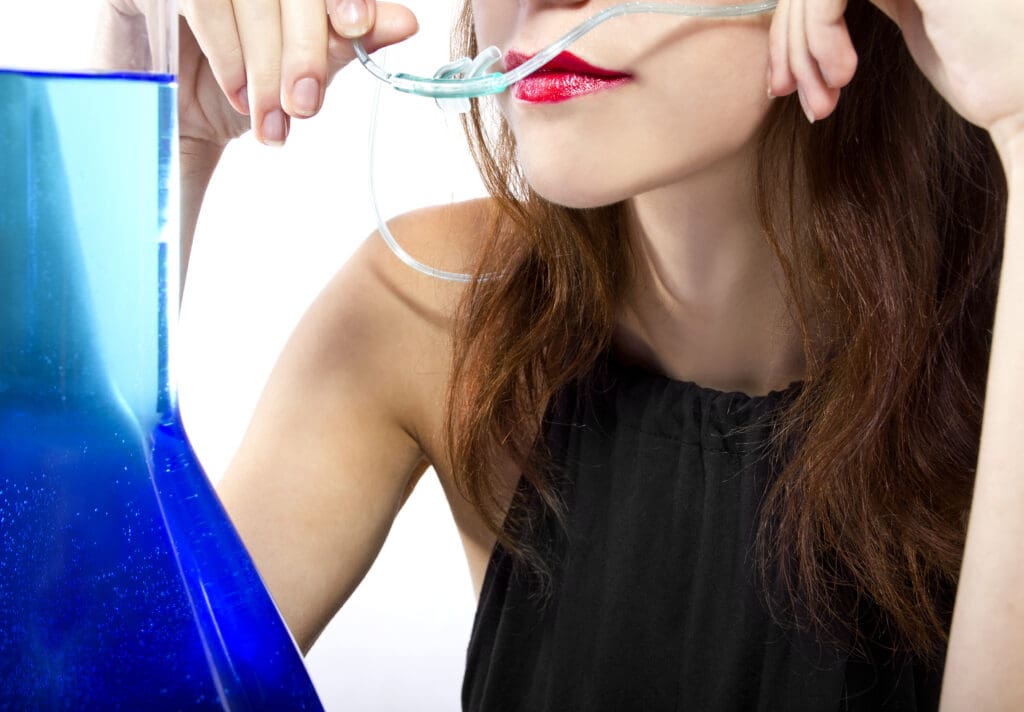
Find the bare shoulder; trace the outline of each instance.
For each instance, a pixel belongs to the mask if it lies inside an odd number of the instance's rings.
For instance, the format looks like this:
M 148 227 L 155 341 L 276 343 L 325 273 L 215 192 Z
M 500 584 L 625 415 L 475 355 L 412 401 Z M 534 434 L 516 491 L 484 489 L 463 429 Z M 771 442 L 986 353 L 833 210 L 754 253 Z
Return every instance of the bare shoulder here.
M 358 349 L 363 366 L 350 371 L 375 380 L 389 390 L 380 396 L 391 408 L 407 432 L 421 445 L 428 460 L 439 469 L 447 469 L 439 442 L 440 428 L 451 357 L 451 339 L 455 314 L 466 284 L 437 279 L 414 270 L 393 254 L 378 231 L 373 231 L 329 285 L 325 295 L 327 303 L 334 305 L 339 329 L 349 337 L 351 349 Z M 486 198 L 415 210 L 388 220 L 389 230 L 404 250 L 418 261 L 443 271 L 470 273 L 490 228 L 494 209 L 493 201 Z
M 471 508 L 451 489 L 440 441 L 449 370 L 453 316 L 465 285 L 434 280 L 411 269 L 392 255 L 376 232 L 367 239 L 310 306 L 288 340 L 271 373 L 237 453 L 217 486 L 219 495 L 302 649 L 306 651 L 370 568 L 407 496 L 430 463 L 438 473 L 463 539 L 471 532 L 469 549 L 476 572 L 486 540 L 479 540 L 479 525 Z M 422 210 L 394 219 L 390 229 L 407 250 L 423 261 L 453 271 L 464 271 L 475 250 L 475 231 L 486 222 L 486 200 Z
M 447 499 L 466 554 L 475 593 L 479 593 L 495 539 L 471 504 L 457 491 L 443 439 L 444 410 L 448 387 L 455 313 L 467 285 L 433 278 L 410 268 L 391 252 L 378 232 L 370 236 L 339 276 L 337 303 L 346 303 L 345 312 L 358 313 L 362 331 L 375 331 L 377 348 L 367 350 L 368 357 L 387 362 L 387 375 L 381 378 L 394 389 L 389 400 L 409 435 L 416 441 L 424 459 L 423 466 L 432 465 Z M 389 229 L 402 248 L 418 261 L 440 270 L 469 273 L 490 236 L 496 205 L 490 198 L 413 211 L 389 221 Z M 495 470 L 511 482 L 518 476 L 511 460 L 495 463 Z M 409 496 L 422 473 L 421 469 L 408 483 L 402 502 Z

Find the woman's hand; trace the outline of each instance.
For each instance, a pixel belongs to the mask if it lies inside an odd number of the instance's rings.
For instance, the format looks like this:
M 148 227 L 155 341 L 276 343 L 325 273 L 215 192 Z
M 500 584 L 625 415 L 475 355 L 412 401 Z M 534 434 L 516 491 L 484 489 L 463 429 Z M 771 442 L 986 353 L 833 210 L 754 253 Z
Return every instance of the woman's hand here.
M 324 91 L 337 72 L 355 57 L 349 38 L 362 37 L 368 52 L 405 39 L 418 30 L 415 16 L 402 5 L 364 0 L 348 1 L 326 0 L 179 0 L 179 128 L 182 139 L 207 142 L 222 147 L 252 126 L 258 140 L 269 145 L 283 145 L 292 119 L 314 116 L 322 106 Z M 109 0 L 108 17 L 100 29 L 101 54 L 121 54 L 138 21 L 156 17 L 155 0 Z
M 969 121 L 990 131 L 998 146 L 1024 136 L 1024 41 L 1024 3 L 1019 0 L 870 0 L 900 27 L 909 50 L 922 71 L 953 108 Z M 841 88 L 850 82 L 856 69 L 856 56 L 843 19 L 848 0 L 780 0 L 772 22 L 770 45 L 770 91 L 779 97 L 797 91 L 809 119 L 826 118 L 835 108 Z

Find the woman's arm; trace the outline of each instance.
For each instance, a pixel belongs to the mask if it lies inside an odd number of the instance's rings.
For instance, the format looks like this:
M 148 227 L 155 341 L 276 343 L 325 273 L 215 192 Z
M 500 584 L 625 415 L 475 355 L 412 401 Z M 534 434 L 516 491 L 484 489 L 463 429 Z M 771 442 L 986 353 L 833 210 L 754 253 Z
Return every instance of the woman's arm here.
M 450 314 L 464 286 L 441 283 L 412 271 L 393 256 L 376 233 L 368 239 L 322 291 L 296 327 L 272 371 L 238 451 L 216 489 L 301 650 L 305 653 L 365 576 L 379 552 L 399 510 L 430 459 L 443 471 L 445 459 L 436 446 L 450 359 Z M 389 222 L 394 235 L 415 254 L 430 254 L 430 249 L 468 242 L 460 234 L 475 235 L 472 206 L 426 209 Z M 464 263 L 447 266 L 464 269 Z
M 1009 182 L 1010 197 L 1003 262 L 996 312 L 975 488 L 945 670 L 941 708 L 942 712 L 981 712 L 1018 711 L 1024 709 L 1024 135 L 998 142 Z
M 184 286 L 195 231 L 204 196 L 215 169 L 223 153 L 224 145 L 183 137 L 180 142 L 180 171 L 181 175 L 180 220 L 180 284 Z

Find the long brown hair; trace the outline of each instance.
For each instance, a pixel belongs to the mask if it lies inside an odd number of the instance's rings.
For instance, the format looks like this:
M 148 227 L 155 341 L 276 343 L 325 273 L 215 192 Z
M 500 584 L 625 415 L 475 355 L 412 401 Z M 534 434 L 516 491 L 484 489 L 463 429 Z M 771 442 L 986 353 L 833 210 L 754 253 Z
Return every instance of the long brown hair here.
M 856 610 L 867 601 L 876 605 L 890 646 L 936 664 L 944 654 L 962 553 L 977 455 L 1007 198 L 1002 168 L 988 134 L 958 117 L 915 66 L 895 26 L 866 1 L 851 2 L 846 19 L 860 59 L 857 73 L 831 118 L 809 126 L 793 96 L 775 101 L 760 131 L 755 190 L 764 235 L 781 264 L 793 310 L 802 331 L 807 369 L 803 387 L 776 419 L 771 451 L 781 467 L 759 513 L 757 556 L 768 605 L 777 620 L 810 627 L 832 641 L 858 641 L 881 632 L 858 630 Z M 564 526 L 565 510 L 552 485 L 540 426 L 549 400 L 566 384 L 586 377 L 611 341 L 619 309 L 633 274 L 633 255 L 622 223 L 622 205 L 575 210 L 550 203 L 531 191 L 515 161 L 515 139 L 499 116 L 485 116 L 478 103 L 464 123 L 477 164 L 498 211 L 477 271 L 502 271 L 506 278 L 474 281 L 460 304 L 446 414 L 446 435 L 455 481 L 506 550 L 545 581 L 550 581 L 549 561 L 524 539 L 531 520 L 513 506 L 503 523 L 499 503 L 510 493 L 493 472 L 495 462 L 510 456 L 542 503 Z M 465 0 L 452 41 L 457 56 L 477 54 L 470 0 Z

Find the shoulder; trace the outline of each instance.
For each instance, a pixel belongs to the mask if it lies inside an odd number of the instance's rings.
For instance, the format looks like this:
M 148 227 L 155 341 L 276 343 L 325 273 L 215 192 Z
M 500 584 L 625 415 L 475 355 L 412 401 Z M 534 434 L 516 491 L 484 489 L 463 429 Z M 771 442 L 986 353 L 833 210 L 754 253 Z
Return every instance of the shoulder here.
M 386 389 L 371 398 L 375 406 L 382 406 L 416 443 L 425 464 L 432 465 L 443 488 L 468 558 L 475 589 L 478 595 L 495 538 L 470 502 L 464 498 L 455 482 L 443 435 L 446 400 L 449 386 L 455 315 L 468 284 L 435 279 L 410 268 L 392 253 L 377 230 L 370 235 L 329 286 L 327 302 L 345 325 L 343 330 L 357 339 L 348 347 L 359 351 L 361 364 L 346 371 L 373 383 L 373 389 Z M 420 262 L 441 270 L 463 273 L 471 272 L 482 250 L 490 239 L 498 207 L 495 200 L 483 199 L 417 210 L 388 221 L 390 231 L 403 249 Z M 501 480 L 514 486 L 519 474 L 514 462 L 505 456 L 493 464 Z M 406 488 L 406 498 L 415 486 L 422 468 Z
M 332 281 L 332 286 L 347 297 L 346 302 L 367 309 L 383 308 L 395 311 L 391 315 L 411 320 L 402 326 L 443 327 L 450 321 L 465 284 L 442 280 L 421 273 L 402 262 L 389 248 L 380 232 L 374 229 Z M 434 268 L 451 272 L 470 273 L 487 238 L 495 208 L 492 200 L 484 198 L 450 204 L 423 208 L 396 216 L 387 222 L 389 230 L 401 247 L 415 259 Z
M 412 269 L 391 252 L 378 230 L 369 235 L 324 290 L 318 302 L 325 313 L 324 333 L 337 335 L 331 358 L 344 362 L 344 370 L 350 377 L 372 380 L 376 404 L 386 406 L 403 428 L 416 440 L 432 462 L 440 457 L 438 441 L 451 357 L 451 338 L 455 314 L 467 284 L 436 279 Z M 427 207 L 403 214 L 388 221 L 388 228 L 402 248 L 420 262 L 445 271 L 470 273 L 487 238 L 495 208 L 493 200 L 485 198 L 439 206 Z
M 300 645 L 305 651 L 363 577 L 377 555 L 394 518 L 429 461 L 445 483 L 443 466 L 436 461 L 450 361 L 450 340 L 454 311 L 465 285 L 441 282 L 413 271 L 392 255 L 376 233 L 370 235 L 315 299 L 289 337 L 264 388 L 241 445 L 218 485 L 218 493 Z M 487 205 L 475 203 L 427 209 L 396 218 L 390 225 L 395 237 L 418 259 L 454 271 L 464 271 L 474 251 L 476 222 Z M 471 510 L 453 497 L 456 522 L 462 531 L 477 531 Z

